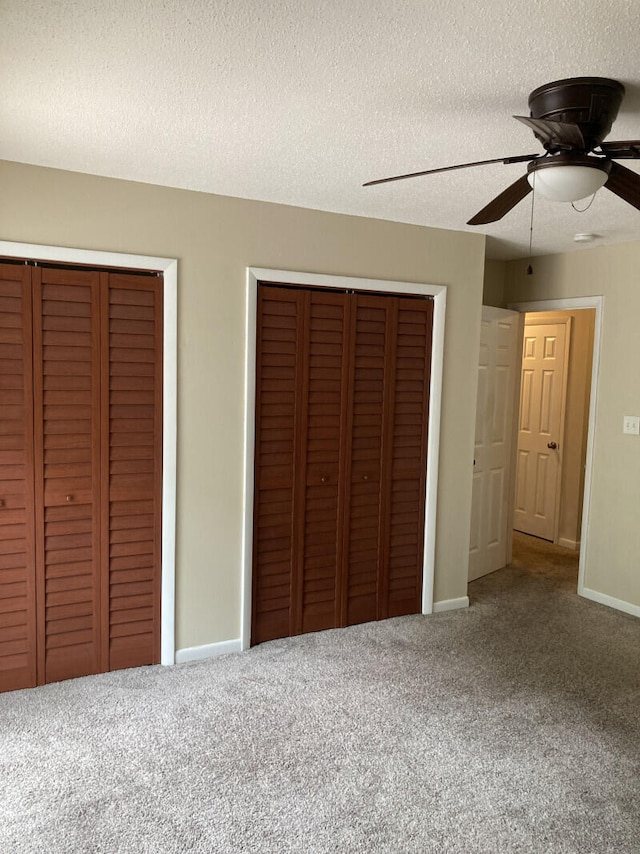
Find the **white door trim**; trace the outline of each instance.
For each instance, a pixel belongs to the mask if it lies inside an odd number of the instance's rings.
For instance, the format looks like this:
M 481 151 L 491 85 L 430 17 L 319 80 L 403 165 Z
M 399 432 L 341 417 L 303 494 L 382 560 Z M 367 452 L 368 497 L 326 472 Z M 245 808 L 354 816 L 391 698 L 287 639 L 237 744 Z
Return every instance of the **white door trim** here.
M 597 404 L 597 396 L 599 377 L 601 335 L 604 304 L 604 296 L 592 296 L 522 302 L 509 304 L 508 308 L 521 312 L 562 311 L 592 308 L 595 312 L 593 351 L 590 400 L 585 467 L 585 477 L 581 532 L 581 542 L 579 562 L 578 595 L 585 595 L 585 572 L 589 541 L 589 523 L 592 485 L 592 475 Z
M 247 271 L 246 289 L 244 463 L 242 578 L 242 622 L 241 641 L 243 650 L 250 646 L 251 617 L 254 484 L 256 332 L 258 282 L 285 283 L 303 286 L 325 287 L 351 290 L 432 296 L 434 300 L 428 434 L 423 573 L 422 614 L 433 613 L 433 598 L 438 470 L 446 297 L 446 286 L 316 274 L 248 267 Z
M 175 663 L 175 539 L 176 483 L 177 409 L 177 259 L 31 244 L 0 241 L 0 256 L 32 259 L 58 263 L 71 263 L 96 266 L 159 270 L 163 272 L 164 279 L 163 302 L 164 309 L 163 328 L 164 332 L 163 349 L 163 484 L 162 507 L 162 564 L 161 587 L 161 663 L 166 666 Z

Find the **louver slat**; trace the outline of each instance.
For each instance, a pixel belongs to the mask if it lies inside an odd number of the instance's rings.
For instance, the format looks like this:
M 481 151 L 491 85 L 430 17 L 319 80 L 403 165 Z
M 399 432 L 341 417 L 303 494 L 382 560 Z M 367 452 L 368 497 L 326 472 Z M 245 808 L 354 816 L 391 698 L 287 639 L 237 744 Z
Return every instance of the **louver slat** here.
M 103 411 L 109 415 L 103 419 L 103 523 L 106 529 L 103 540 L 103 561 L 108 568 L 103 589 L 103 619 L 108 631 L 105 667 L 110 670 L 157 663 L 160 655 L 161 501 L 162 485 L 162 279 L 112 273 L 103 309 Z
M 33 487 L 32 328 L 30 270 L 25 266 L 2 264 L 0 268 L 0 692 L 36 685 L 36 638 Z
M 100 516 L 100 461 L 99 304 L 100 274 L 96 272 L 35 267 L 32 273 L 34 289 L 34 367 L 36 423 L 36 505 L 39 656 L 39 682 L 50 682 L 100 672 L 100 582 L 99 559 Z

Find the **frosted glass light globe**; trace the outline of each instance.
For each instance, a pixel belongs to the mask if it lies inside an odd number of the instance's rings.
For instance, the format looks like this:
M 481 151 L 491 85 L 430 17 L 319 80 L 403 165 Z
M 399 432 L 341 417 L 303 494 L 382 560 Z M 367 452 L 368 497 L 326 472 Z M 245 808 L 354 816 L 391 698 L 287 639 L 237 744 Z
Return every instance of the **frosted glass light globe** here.
M 591 196 L 605 184 L 608 178 L 608 173 L 600 168 L 577 165 L 560 165 L 551 167 L 541 168 L 528 173 L 528 180 L 534 190 L 550 200 L 565 202 L 577 201 Z

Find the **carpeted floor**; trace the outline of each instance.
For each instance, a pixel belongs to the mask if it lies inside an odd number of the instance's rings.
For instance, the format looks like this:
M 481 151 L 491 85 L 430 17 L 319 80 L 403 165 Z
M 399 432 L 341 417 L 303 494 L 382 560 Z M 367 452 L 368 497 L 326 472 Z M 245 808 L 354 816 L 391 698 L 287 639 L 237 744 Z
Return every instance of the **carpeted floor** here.
M 513 566 L 471 584 L 469 610 L 398 619 L 268 643 L 244 653 L 196 663 L 119 672 L 0 695 L 0 850 L 3 854 L 101 852 L 315 852 L 477 852 L 640 853 L 640 621 L 577 597 L 575 555 L 518 536 Z

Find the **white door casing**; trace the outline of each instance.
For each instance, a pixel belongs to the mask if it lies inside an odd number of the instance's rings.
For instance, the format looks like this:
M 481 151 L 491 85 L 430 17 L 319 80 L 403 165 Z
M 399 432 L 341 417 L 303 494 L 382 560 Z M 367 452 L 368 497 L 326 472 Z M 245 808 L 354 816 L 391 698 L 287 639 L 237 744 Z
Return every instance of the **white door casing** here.
M 557 511 L 562 463 L 566 391 L 571 318 L 549 316 L 542 322 L 535 318 L 526 318 L 522 355 L 521 389 L 516 471 L 516 488 L 514 522 L 514 529 L 551 541 L 556 541 L 558 533 Z
M 504 567 L 510 558 L 511 539 L 512 478 L 516 405 L 521 318 L 519 313 L 483 305 L 482 312 L 477 394 L 469 568 L 469 581 Z

